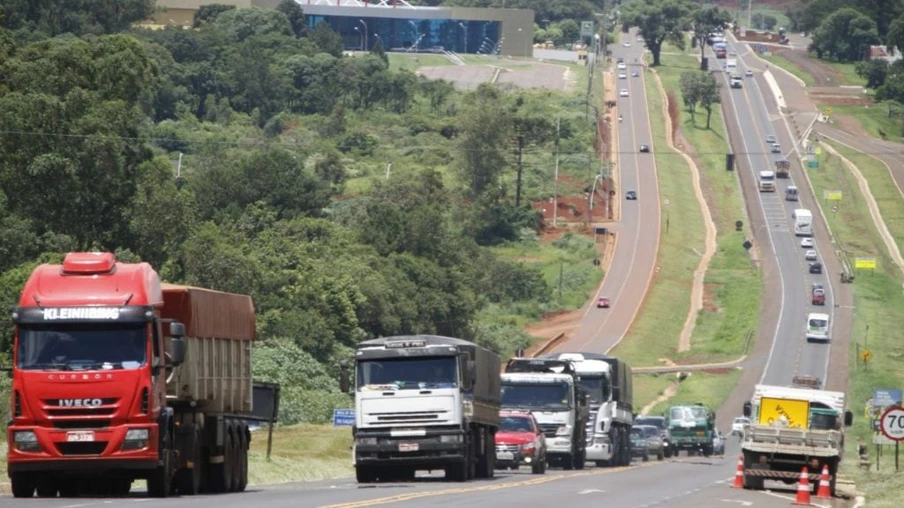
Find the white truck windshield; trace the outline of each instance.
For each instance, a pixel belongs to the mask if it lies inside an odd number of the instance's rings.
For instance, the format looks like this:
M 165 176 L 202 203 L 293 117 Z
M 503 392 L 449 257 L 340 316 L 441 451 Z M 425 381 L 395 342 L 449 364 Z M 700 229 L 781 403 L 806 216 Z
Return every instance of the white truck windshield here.
M 445 357 L 412 357 L 362 360 L 357 363 L 357 374 L 356 378 L 358 389 L 362 391 L 375 390 L 397 390 L 435 388 L 453 388 L 458 386 L 458 373 L 456 357 L 451 356 Z
M 554 411 L 562 411 L 570 409 L 571 405 L 569 385 L 567 383 L 543 384 L 532 383 L 528 384 L 507 384 L 503 381 L 501 403 L 501 407 L 544 409 Z

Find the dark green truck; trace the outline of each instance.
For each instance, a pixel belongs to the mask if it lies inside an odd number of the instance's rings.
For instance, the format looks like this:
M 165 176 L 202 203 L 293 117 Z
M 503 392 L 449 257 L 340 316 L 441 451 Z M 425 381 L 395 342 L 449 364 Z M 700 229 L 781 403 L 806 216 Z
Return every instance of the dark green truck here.
M 713 455 L 715 427 L 715 413 L 702 403 L 685 405 L 672 406 L 667 413 L 666 417 L 668 422 L 670 446 L 675 457 L 683 450 L 687 451 L 687 455 L 701 454 L 707 457 Z

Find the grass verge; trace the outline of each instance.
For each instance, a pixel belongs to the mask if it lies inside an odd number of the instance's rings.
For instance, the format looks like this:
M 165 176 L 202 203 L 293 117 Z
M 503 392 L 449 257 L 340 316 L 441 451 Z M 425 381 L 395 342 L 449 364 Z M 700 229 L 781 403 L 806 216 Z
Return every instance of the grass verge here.
M 832 107 L 832 116 L 840 115 L 853 117 L 857 119 L 863 128 L 868 134 L 874 138 L 897 142 L 904 142 L 904 126 L 900 117 L 889 117 L 887 109 L 881 105 L 874 105 L 868 108 L 860 106 L 843 106 L 837 105 Z
M 649 415 L 662 415 L 671 406 L 683 404 L 702 403 L 715 410 L 720 407 L 737 384 L 742 371 L 738 369 L 732 369 L 725 372 L 692 372 L 679 386 L 678 392 L 670 399 L 657 404 L 649 411 Z
M 352 476 L 354 472 L 352 465 L 351 450 L 352 440 L 350 428 L 322 425 L 311 425 L 304 424 L 274 429 L 271 461 L 266 461 L 267 433 L 266 428 L 253 433 L 249 462 L 249 484 L 263 484 L 336 478 Z
M 851 340 L 850 380 L 848 407 L 855 413 L 854 424 L 846 441 L 847 449 L 840 473 L 855 480 L 858 490 L 864 491 L 869 506 L 882 507 L 900 507 L 900 493 L 904 485 L 904 477 L 890 469 L 892 455 L 886 446 L 880 471 L 863 471 L 858 468 L 857 449 L 858 439 L 870 444 L 870 455 L 875 463 L 875 447 L 871 444 L 872 434 L 869 421 L 865 419 L 863 409 L 874 388 L 900 387 L 904 382 L 904 314 L 888 310 L 904 307 L 904 294 L 901 290 L 902 278 L 890 259 L 879 234 L 871 220 L 866 202 L 859 190 L 856 180 L 844 167 L 839 158 L 824 153 L 820 158 L 820 169 L 809 172 L 817 196 L 821 196 L 824 190 L 842 190 L 844 197 L 838 212 L 827 214 L 828 224 L 834 234 L 851 256 L 876 256 L 878 268 L 872 273 L 860 273 L 852 286 L 855 310 Z M 858 361 L 856 354 L 865 346 L 873 352 L 872 360 L 867 367 Z M 875 192 L 880 184 L 870 188 Z
M 387 53 L 389 60 L 389 70 L 396 71 L 403 69 L 414 71 L 421 67 L 428 66 L 442 66 L 455 65 L 450 59 L 442 55 L 419 53 L 421 54 L 409 53 Z
M 666 374 L 646 374 L 634 373 L 633 381 L 634 410 L 639 413 L 642 408 L 663 394 L 666 388 L 677 379 L 676 374 L 672 373 Z
M 611 352 L 633 366 L 655 365 L 659 358 L 672 356 L 677 349 L 678 339 L 690 305 L 689 297 L 693 274 L 699 261 L 699 253 L 704 250 L 705 229 L 703 218 L 694 194 L 690 170 L 682 157 L 667 146 L 663 105 L 664 100 L 652 75 L 645 78 L 646 91 L 653 137 L 652 146 L 662 204 L 667 199 L 670 204 L 662 206 L 660 242 L 655 274 L 649 291 L 641 306 L 640 312 L 623 341 Z M 669 55 L 670 60 L 680 57 Z
M 789 72 L 803 81 L 807 87 L 815 86 L 816 82 L 815 79 L 812 75 L 800 68 L 797 64 L 778 54 L 773 53 L 768 56 L 758 52 L 758 56 L 764 60 Z
M 820 60 L 820 62 L 832 68 L 841 75 L 841 80 L 835 85 L 844 86 L 863 86 L 866 84 L 866 80 L 857 74 L 855 64 L 853 63 L 844 63 Z

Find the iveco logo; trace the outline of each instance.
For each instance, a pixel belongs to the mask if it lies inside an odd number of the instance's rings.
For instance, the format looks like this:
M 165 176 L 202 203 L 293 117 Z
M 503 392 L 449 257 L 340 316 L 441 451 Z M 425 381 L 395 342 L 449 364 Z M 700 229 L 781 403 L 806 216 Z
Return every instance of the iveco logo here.
M 88 397 L 84 399 L 59 399 L 57 404 L 61 407 L 98 407 L 102 405 L 102 400 L 98 398 L 89 399 Z

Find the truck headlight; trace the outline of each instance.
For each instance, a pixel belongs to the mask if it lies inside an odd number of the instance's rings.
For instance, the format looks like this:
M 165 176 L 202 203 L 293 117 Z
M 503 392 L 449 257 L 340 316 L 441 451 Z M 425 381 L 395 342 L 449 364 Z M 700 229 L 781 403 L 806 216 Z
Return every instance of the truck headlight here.
M 377 443 L 377 438 L 375 437 L 356 437 L 355 440 L 355 444 L 358 445 L 376 445 Z
M 126 434 L 121 448 L 123 451 L 132 450 L 137 450 L 145 448 L 148 446 L 149 436 L 149 430 L 145 428 L 143 429 L 129 429 Z
M 36 434 L 32 431 L 18 431 L 14 433 L 14 442 L 17 450 L 25 452 L 36 452 L 40 451 L 40 446 Z
M 462 443 L 462 435 L 440 435 L 440 443 Z
M 568 425 L 564 425 L 557 428 L 556 435 L 559 436 L 567 436 L 571 434 L 571 431 L 572 427 Z

